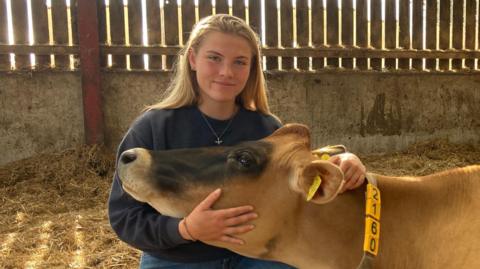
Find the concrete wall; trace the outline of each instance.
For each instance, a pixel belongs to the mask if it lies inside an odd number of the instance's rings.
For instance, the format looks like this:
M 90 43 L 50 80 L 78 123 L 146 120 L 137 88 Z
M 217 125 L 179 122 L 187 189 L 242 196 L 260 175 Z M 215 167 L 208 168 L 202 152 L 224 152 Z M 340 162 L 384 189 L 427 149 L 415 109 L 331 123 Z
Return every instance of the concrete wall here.
M 42 153 L 56 151 L 71 147 L 84 142 L 83 110 L 80 74 L 72 72 L 33 72 L 31 73 L 0 73 L 0 147 L 2 151 L 0 155 L 0 164 L 28 157 Z
M 153 104 L 159 101 L 164 90 L 167 87 L 170 80 L 170 73 L 164 72 L 147 73 L 143 72 L 135 72 L 113 73 L 109 72 L 103 74 L 102 80 L 104 109 L 106 132 L 105 136 L 106 144 L 113 148 L 117 146 L 125 132 L 128 128 L 130 124 L 142 111 L 147 106 Z
M 307 124 L 312 129 L 313 146 L 341 143 L 356 152 L 388 152 L 400 150 L 415 142 L 436 138 L 446 138 L 455 143 L 480 143 L 480 74 L 431 74 L 427 73 L 409 74 L 338 72 L 316 74 L 278 73 L 267 75 L 272 110 L 286 123 L 295 122 Z M 76 73 L 35 72 L 27 73 L 0 74 L 0 144 L 4 152 L 0 157 L 0 164 L 44 152 L 49 152 L 69 147 L 83 142 L 83 119 L 80 75 Z M 169 81 L 170 72 L 104 72 L 102 76 L 103 96 L 107 146 L 115 148 L 132 120 L 140 113 L 144 106 L 157 102 Z
M 438 138 L 446 138 L 455 143 L 478 143 L 480 139 L 480 75 L 438 74 L 414 74 L 350 73 L 333 73 L 329 74 L 314 74 L 294 75 L 290 74 L 269 76 L 269 85 L 272 90 L 272 108 L 286 122 L 296 121 L 307 124 L 312 130 L 315 146 L 340 143 L 347 145 L 352 151 L 365 153 L 398 151 L 415 142 Z

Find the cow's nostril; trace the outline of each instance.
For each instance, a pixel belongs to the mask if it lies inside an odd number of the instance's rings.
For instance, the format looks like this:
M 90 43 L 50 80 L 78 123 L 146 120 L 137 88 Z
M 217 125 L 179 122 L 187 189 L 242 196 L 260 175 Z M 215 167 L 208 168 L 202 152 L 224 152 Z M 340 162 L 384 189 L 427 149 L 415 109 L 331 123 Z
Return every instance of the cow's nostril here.
M 137 156 L 135 152 L 136 151 L 128 150 L 130 151 L 123 152 L 120 158 L 120 160 L 123 164 L 127 164 L 132 162 L 136 160 Z

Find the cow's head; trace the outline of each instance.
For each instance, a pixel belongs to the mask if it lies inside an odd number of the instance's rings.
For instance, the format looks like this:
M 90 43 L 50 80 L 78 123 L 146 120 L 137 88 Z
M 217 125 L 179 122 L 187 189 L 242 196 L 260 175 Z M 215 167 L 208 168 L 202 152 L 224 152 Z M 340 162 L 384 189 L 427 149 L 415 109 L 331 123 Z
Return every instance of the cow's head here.
M 265 244 L 270 238 L 259 236 L 265 234 L 279 233 L 306 203 L 306 196 L 314 178 L 318 175 L 323 179 L 320 187 L 310 202 L 321 204 L 332 200 L 338 193 L 343 183 L 343 174 L 339 168 L 327 161 L 320 160 L 311 153 L 309 129 L 302 125 L 290 124 L 279 129 L 271 135 L 262 140 L 242 143 L 231 147 L 216 147 L 161 151 L 153 151 L 137 148 L 126 151 L 121 154 L 118 165 L 118 173 L 125 191 L 138 200 L 148 203 L 162 214 L 181 218 L 186 215 L 213 190 L 220 188 L 224 192 L 214 208 L 224 208 L 251 204 L 260 217 L 253 222 L 256 226 L 254 230 L 241 236 L 249 244 Z

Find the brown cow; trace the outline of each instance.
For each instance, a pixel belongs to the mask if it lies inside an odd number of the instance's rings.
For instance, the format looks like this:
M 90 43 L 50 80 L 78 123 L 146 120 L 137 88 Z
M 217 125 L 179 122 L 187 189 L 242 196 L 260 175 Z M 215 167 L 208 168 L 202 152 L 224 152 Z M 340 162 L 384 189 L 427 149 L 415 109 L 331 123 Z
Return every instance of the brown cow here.
M 327 161 L 323 161 L 311 152 L 309 131 L 305 126 L 293 124 L 281 128 L 263 140 L 243 143 L 232 147 L 220 147 L 153 152 L 138 148 L 123 152 L 119 164 L 119 173 L 124 189 L 136 199 L 148 203 L 163 214 L 178 217 L 185 216 L 214 189 L 221 188 L 224 192 L 214 208 L 225 208 L 251 204 L 260 217 L 252 222 L 257 228 L 240 236 L 247 244 L 237 245 L 215 242 L 205 242 L 213 245 L 227 248 L 246 256 L 281 261 L 300 268 L 355 268 L 360 262 L 363 253 L 365 201 L 364 187 L 338 195 L 344 180 L 339 168 Z M 392 177 L 376 175 L 382 198 L 380 251 L 374 262 L 376 268 L 480 268 L 480 166 L 476 165 L 423 177 Z M 311 201 L 307 203 L 305 196 L 316 174 L 322 177 L 320 188 Z

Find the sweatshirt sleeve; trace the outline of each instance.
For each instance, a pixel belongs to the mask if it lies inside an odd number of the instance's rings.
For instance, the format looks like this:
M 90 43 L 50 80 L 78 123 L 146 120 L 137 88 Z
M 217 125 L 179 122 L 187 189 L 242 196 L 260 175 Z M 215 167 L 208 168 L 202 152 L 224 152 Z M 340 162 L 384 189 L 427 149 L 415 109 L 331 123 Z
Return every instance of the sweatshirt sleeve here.
M 108 203 L 108 209 L 109 219 L 111 226 L 121 240 L 140 250 L 150 252 L 171 248 L 191 242 L 182 238 L 178 230 L 178 226 L 181 219 L 171 217 L 162 215 L 146 203 L 139 202 L 124 191 L 116 171 L 115 172 L 112 187 Z M 137 147 L 152 149 L 154 144 L 153 137 L 162 134 L 154 134 L 149 120 L 142 117 L 135 122 L 126 134 L 119 146 L 116 158 L 117 163 L 121 153 L 126 150 Z

